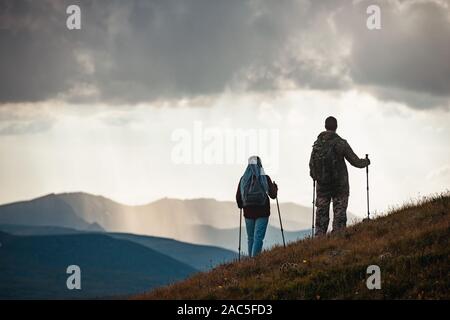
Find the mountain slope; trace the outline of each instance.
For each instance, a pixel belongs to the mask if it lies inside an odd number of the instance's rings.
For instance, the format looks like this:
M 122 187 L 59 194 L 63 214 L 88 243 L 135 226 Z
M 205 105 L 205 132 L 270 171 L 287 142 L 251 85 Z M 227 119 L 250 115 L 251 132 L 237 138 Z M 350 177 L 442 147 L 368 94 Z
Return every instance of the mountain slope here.
M 144 205 L 134 206 L 129 206 L 118 203 L 104 197 L 80 192 L 59 194 L 55 196 L 67 203 L 79 217 L 90 223 L 96 222 L 109 231 L 129 232 L 165 236 L 171 236 L 168 232 L 175 230 L 185 234 L 185 225 L 209 225 L 215 228 L 224 229 L 235 227 L 239 211 L 234 202 L 203 198 L 186 200 L 165 198 Z M 296 230 L 310 228 L 311 209 L 294 203 L 281 203 L 280 207 L 287 230 Z M 272 203 L 271 210 L 273 214 L 277 212 L 276 205 Z M 349 221 L 357 218 L 350 214 Z M 278 226 L 276 218 L 271 224 Z M 167 234 L 159 234 L 163 232 Z
M 285 249 L 280 247 L 264 253 L 254 259 L 246 259 L 239 263 L 231 263 L 220 266 L 207 273 L 200 273 L 185 281 L 138 296 L 137 299 L 423 299 L 450 299 L 450 194 L 440 196 L 423 200 L 416 204 L 407 205 L 385 216 L 351 226 L 341 233 L 314 239 L 307 239 L 291 244 Z M 378 265 L 381 270 L 381 290 L 368 290 L 366 286 L 367 275 L 366 270 L 369 265 Z
M 237 258 L 237 253 L 232 251 L 217 247 L 186 243 L 166 238 L 139 235 L 122 233 L 109 233 L 103 232 L 100 234 L 118 239 L 130 241 L 147 247 L 189 265 L 195 269 L 205 271 L 219 264 L 230 261 Z M 0 225 L 0 231 L 13 235 L 26 236 L 61 235 L 94 233 L 87 231 L 80 231 L 73 229 L 59 227 L 43 226 L 2 225 Z
M 114 238 L 131 241 L 152 249 L 191 266 L 196 269 L 201 270 L 208 270 L 217 265 L 237 259 L 237 253 L 218 247 L 186 243 L 166 238 L 154 237 L 121 233 L 110 233 L 108 235 Z
M 12 236 L 0 231 L 0 299 L 22 299 L 89 298 L 123 296 L 142 292 L 150 286 L 155 287 L 185 278 L 198 271 L 190 266 L 144 246 L 125 240 L 114 239 L 102 234 L 86 234 L 42 236 Z M 66 281 L 69 276 L 65 270 L 70 265 L 78 265 L 81 269 L 81 290 L 67 290 Z
M 13 235 L 18 236 L 27 236 L 50 235 L 63 235 L 85 233 L 90 231 L 77 230 L 70 228 L 65 227 L 49 226 L 32 226 L 28 225 L 8 224 L 0 224 L 0 231 Z
M 55 226 L 65 227 L 82 230 L 102 231 L 96 224 L 90 224 L 80 217 L 77 214 L 70 205 L 56 195 L 51 194 L 36 199 L 8 204 L 0 206 L 0 224 L 12 224 L 25 225 L 46 226 L 50 225 Z

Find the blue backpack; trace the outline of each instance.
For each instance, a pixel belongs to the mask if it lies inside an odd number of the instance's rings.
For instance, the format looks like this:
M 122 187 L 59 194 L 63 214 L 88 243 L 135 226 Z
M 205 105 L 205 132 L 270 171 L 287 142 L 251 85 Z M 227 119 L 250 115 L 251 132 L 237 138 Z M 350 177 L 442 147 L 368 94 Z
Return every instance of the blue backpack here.
M 251 181 L 244 189 L 244 194 L 242 195 L 243 205 L 244 207 L 251 206 L 263 206 L 266 204 L 267 200 L 267 196 L 265 191 L 261 183 L 254 174 Z M 266 178 L 265 175 L 264 178 Z

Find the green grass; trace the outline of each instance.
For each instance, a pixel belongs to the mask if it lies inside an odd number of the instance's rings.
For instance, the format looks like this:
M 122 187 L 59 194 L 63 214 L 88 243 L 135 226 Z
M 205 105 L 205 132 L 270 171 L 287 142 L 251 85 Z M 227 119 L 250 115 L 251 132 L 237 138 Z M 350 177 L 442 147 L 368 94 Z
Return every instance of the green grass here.
M 448 193 L 415 201 L 393 210 L 386 215 L 350 226 L 343 232 L 312 239 L 306 239 L 290 244 L 285 248 L 280 247 L 264 252 L 257 257 L 219 266 L 207 273 L 200 273 L 184 281 L 148 292 L 134 298 L 141 299 L 450 299 L 450 259 L 450 217 L 449 213 L 450 197 Z M 381 267 L 381 290 L 370 290 L 366 288 L 367 267 L 374 264 Z

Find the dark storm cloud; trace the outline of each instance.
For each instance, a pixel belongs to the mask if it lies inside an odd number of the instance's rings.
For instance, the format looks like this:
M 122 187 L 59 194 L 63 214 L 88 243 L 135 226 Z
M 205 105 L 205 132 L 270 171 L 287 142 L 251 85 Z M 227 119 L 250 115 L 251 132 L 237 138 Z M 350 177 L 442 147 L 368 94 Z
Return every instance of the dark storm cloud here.
M 399 101 L 403 101 L 414 107 L 423 108 L 434 106 L 449 106 L 450 88 L 450 14 L 449 3 L 441 2 L 405 1 L 401 2 L 391 1 L 378 1 L 382 15 L 382 30 L 373 31 L 359 27 L 364 21 L 365 6 L 355 6 L 339 13 L 336 18 L 338 24 L 344 32 L 350 35 L 352 40 L 352 50 L 348 60 L 352 79 L 357 85 L 365 86 L 375 94 L 384 99 Z
M 256 67 L 271 68 L 284 48 L 291 27 L 300 27 L 302 23 L 291 23 L 302 17 L 302 2 L 280 1 L 281 7 L 274 3 L 270 5 L 256 1 L 211 1 L 207 0 L 161 1 L 79 1 L 82 12 L 82 31 L 68 31 L 65 26 L 65 9 L 72 1 L 51 1 L 35 2 L 19 0 L 3 2 L 1 10 L 3 23 L 0 44 L 7 49 L 1 53 L 3 91 L 0 98 L 3 102 L 37 101 L 58 97 L 77 102 L 137 103 L 153 100 L 219 93 L 239 80 L 235 75 L 240 74 L 243 78 Z
M 369 91 L 381 98 L 405 102 L 414 107 L 428 107 L 447 104 L 450 95 L 449 48 L 449 8 L 434 2 L 413 4 L 399 11 L 399 2 L 389 1 L 382 2 L 383 29 L 379 31 L 368 31 L 365 25 L 367 1 L 353 5 L 348 1 L 296 1 L 292 0 L 268 1 L 250 0 L 246 1 L 176 0 L 90 1 L 41 1 L 7 0 L 0 3 L 0 42 L 1 102 L 31 102 L 57 98 L 75 102 L 135 103 L 216 94 L 227 89 L 265 91 L 289 88 L 309 88 L 321 90 L 335 90 L 356 87 Z M 70 4 L 79 4 L 82 11 L 82 30 L 70 31 L 65 28 L 65 9 Z M 345 50 L 345 42 L 351 43 L 351 49 Z
M 49 2 L 40 4 L 36 1 L 1 1 L 0 6 L 0 85 L 1 89 L 0 98 L 2 102 L 38 101 L 50 98 L 56 94 L 70 88 L 71 75 L 78 72 L 75 63 L 70 59 L 73 55 L 71 46 L 60 32 L 57 32 L 59 25 L 64 21 L 61 12 Z M 60 21 L 51 17 L 57 16 L 59 11 Z

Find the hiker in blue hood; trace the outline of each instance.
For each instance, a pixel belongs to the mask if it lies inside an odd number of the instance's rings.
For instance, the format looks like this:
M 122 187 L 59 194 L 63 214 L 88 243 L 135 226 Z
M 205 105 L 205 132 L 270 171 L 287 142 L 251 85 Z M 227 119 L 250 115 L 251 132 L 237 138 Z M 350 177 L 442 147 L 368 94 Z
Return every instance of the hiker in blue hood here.
M 236 194 L 236 200 L 238 207 L 244 211 L 245 222 L 248 239 L 248 253 L 251 257 L 255 256 L 261 252 L 270 214 L 270 202 L 269 197 L 275 199 L 277 196 L 278 187 L 263 170 L 261 159 L 257 156 L 251 156 L 248 161 L 248 165 L 239 183 Z

